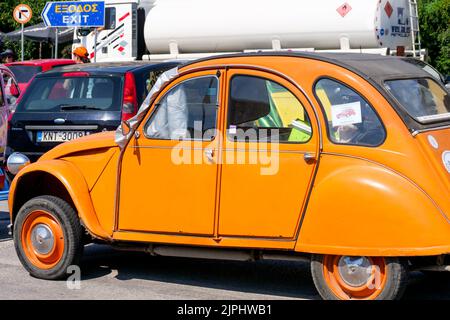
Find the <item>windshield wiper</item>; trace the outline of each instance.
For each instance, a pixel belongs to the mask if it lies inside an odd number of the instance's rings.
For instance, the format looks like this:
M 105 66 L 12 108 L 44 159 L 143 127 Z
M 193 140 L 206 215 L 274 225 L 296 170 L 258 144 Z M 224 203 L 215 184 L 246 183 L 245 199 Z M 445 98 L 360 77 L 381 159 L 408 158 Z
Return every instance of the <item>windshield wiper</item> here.
M 101 110 L 103 109 L 95 107 L 84 105 L 60 105 L 60 109 L 63 110 Z

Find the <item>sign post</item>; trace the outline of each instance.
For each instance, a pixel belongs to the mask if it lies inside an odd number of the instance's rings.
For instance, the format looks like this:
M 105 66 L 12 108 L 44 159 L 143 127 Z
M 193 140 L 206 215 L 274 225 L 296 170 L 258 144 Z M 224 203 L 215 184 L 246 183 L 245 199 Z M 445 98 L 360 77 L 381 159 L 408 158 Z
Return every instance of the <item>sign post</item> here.
M 16 6 L 13 12 L 13 16 L 16 22 L 20 23 L 21 25 L 21 61 L 25 60 L 24 59 L 24 24 L 25 24 L 31 20 L 32 16 L 32 11 L 30 7 L 28 5 L 24 4 L 18 4 L 20 5 Z
M 24 61 L 24 24 L 21 24 L 21 61 Z
M 55 59 L 59 58 L 58 57 L 58 41 L 59 43 L 58 34 L 58 29 L 56 26 L 55 31 Z
M 98 32 L 97 28 L 95 28 L 94 33 L 94 54 L 95 52 L 94 57 L 94 63 L 96 62 L 97 54 L 96 55 L 97 47 L 97 40 Z

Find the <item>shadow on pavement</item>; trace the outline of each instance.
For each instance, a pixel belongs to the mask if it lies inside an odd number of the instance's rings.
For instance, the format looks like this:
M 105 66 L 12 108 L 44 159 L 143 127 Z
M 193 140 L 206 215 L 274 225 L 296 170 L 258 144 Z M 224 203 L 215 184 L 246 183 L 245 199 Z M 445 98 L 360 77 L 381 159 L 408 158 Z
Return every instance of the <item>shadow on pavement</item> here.
M 310 274 L 308 263 L 296 262 L 261 261 L 255 262 L 243 262 L 164 257 L 154 257 L 141 253 L 116 251 L 104 245 L 91 245 L 86 247 L 82 265 L 83 280 L 99 278 L 110 274 L 117 269 L 116 279 L 126 281 L 132 279 L 137 279 L 145 281 L 154 281 L 249 293 L 276 296 L 288 298 L 319 299 Z M 433 300 L 450 300 L 450 273 L 424 274 L 420 272 L 411 272 L 410 281 L 404 296 L 406 300 L 424 299 Z
M 408 287 L 405 294 L 405 299 L 414 300 L 450 300 L 450 272 L 431 272 L 426 274 L 419 272 L 412 272 L 410 275 L 410 279 Z
M 12 238 L 8 235 L 8 231 L 7 226 L 8 226 L 10 222 L 9 213 L 0 211 L 0 242 L 3 241 L 9 240 Z
M 82 264 L 82 280 L 100 278 L 112 272 L 112 270 L 117 270 L 116 279 L 124 281 L 134 279 L 163 282 L 225 290 L 268 295 L 291 298 L 318 299 L 310 273 L 308 263 L 290 262 L 274 262 L 270 261 L 248 262 L 225 261 L 166 257 L 154 257 L 141 253 L 115 251 L 107 246 L 97 245 L 86 246 Z

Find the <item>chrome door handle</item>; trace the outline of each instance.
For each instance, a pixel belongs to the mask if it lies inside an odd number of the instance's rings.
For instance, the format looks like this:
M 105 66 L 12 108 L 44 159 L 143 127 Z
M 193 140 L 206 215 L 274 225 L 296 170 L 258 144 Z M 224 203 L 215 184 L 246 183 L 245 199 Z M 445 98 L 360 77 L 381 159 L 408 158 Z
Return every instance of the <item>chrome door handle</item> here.
M 307 162 L 308 163 L 316 160 L 316 155 L 313 153 L 308 152 L 304 154 L 304 158 L 305 162 Z
M 205 149 L 204 153 L 209 162 L 214 162 L 214 150 L 212 149 Z

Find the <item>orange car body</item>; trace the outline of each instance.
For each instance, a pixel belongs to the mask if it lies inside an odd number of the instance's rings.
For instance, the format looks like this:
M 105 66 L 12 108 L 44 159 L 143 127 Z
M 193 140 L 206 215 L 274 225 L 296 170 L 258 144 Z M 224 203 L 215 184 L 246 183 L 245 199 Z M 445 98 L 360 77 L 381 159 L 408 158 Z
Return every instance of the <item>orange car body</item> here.
M 92 236 L 110 242 L 117 241 L 177 244 L 195 246 L 273 249 L 309 253 L 368 256 L 426 256 L 450 253 L 450 175 L 443 162 L 443 154 L 450 149 L 450 127 L 448 123 L 412 133 L 392 105 L 392 101 L 367 77 L 344 64 L 308 55 L 264 55 L 252 54 L 206 59 L 181 67 L 177 77 L 164 87 L 124 148 L 118 148 L 112 132 L 97 134 L 63 144 L 48 152 L 38 161 L 21 170 L 11 185 L 9 203 L 12 221 L 23 203 L 40 191 L 33 190 L 33 182 L 41 179 L 51 181 L 61 196 L 74 206 L 83 224 Z M 248 142 L 242 150 L 226 139 L 230 79 L 237 74 L 264 78 L 284 86 L 301 102 L 311 121 L 312 135 L 308 142 L 278 144 L 278 169 L 275 174 L 259 175 L 266 165 L 261 163 L 240 165 L 223 162 L 222 158 L 249 154 L 261 149 L 257 142 Z M 217 114 L 217 137 L 212 141 L 196 141 L 195 147 L 186 147 L 189 153 L 208 151 L 213 159 L 207 163 L 186 165 L 173 163 L 171 153 L 180 141 L 147 138 L 144 127 L 154 108 L 167 91 L 187 79 L 216 74 L 219 80 L 219 102 Z M 368 147 L 333 143 L 328 134 L 325 110 L 313 86 L 322 77 L 334 79 L 354 90 L 367 100 L 379 116 L 386 131 L 386 137 L 380 145 Z M 437 147 L 430 146 L 429 135 L 437 142 Z

